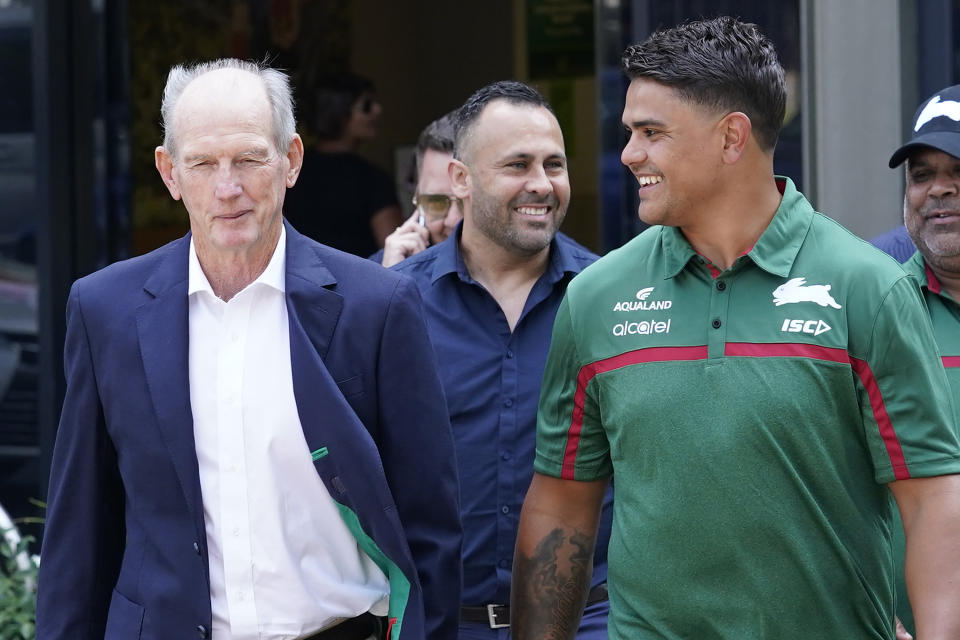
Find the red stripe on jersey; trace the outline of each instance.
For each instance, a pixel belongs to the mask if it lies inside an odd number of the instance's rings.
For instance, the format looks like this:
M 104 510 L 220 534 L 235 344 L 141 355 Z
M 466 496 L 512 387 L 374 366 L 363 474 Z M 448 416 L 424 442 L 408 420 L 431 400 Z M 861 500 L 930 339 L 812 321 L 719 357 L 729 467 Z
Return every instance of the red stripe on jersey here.
M 942 287 L 940 282 L 928 264 L 924 262 L 925 271 L 928 289 L 933 293 L 940 294 L 942 290 Z
M 651 347 L 627 352 L 583 366 L 578 373 L 576 390 L 574 397 L 574 407 L 566 445 L 561 473 L 561 478 L 574 480 L 575 463 L 583 422 L 583 413 L 587 385 L 596 375 L 627 366 L 650 362 L 681 361 L 706 359 L 708 355 L 707 346 L 694 346 L 690 347 Z
M 824 360 L 841 363 L 849 363 L 850 359 L 846 351 L 842 349 L 825 347 L 817 345 L 800 343 L 742 343 L 732 342 L 726 343 L 724 352 L 726 356 L 765 357 L 803 357 Z
M 943 356 L 942 359 L 943 366 L 949 368 L 960 367 L 960 356 Z
M 896 479 L 899 480 L 911 478 L 907 468 L 901 445 L 887 413 L 882 395 L 875 378 L 867 362 L 850 356 L 850 363 L 866 389 L 880 433 L 891 461 Z
M 867 362 L 850 356 L 845 350 L 801 343 L 727 343 L 725 347 L 725 356 L 771 357 L 804 357 L 842 363 L 849 363 L 866 389 L 873 413 L 893 468 L 896 480 L 905 479 L 910 477 L 899 440 L 885 407 L 883 397 L 875 378 Z

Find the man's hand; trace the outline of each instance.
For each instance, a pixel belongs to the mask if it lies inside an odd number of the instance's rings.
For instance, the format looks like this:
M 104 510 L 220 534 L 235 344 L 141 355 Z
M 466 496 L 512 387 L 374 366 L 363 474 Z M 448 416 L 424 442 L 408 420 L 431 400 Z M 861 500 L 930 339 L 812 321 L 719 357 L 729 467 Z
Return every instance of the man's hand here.
M 895 629 L 895 640 L 914 640 L 912 635 L 906 630 L 902 623 L 899 619 L 895 617 L 896 628 Z
M 592 573 L 593 552 L 602 503 L 607 481 L 582 482 L 562 479 L 535 473 L 522 509 L 514 559 L 511 589 L 511 635 L 514 640 L 572 640 L 575 636 L 586 600 Z
M 893 493 L 901 513 L 906 539 L 905 574 L 909 599 L 914 614 L 917 636 L 926 640 L 955 640 L 960 637 L 960 608 L 956 607 L 960 599 L 960 475 L 946 475 L 926 478 L 914 478 L 896 481 L 888 485 Z
M 421 252 L 429 246 L 429 234 L 427 229 L 418 223 L 418 210 L 414 212 L 408 219 L 385 239 L 382 263 L 383 267 L 390 267 L 417 253 Z

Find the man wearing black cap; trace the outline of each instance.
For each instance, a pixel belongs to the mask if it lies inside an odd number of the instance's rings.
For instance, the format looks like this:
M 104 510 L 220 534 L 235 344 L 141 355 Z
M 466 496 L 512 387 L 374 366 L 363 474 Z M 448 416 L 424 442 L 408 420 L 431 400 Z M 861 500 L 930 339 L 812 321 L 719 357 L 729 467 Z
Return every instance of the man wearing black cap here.
M 950 154 L 955 152 L 960 153 L 960 144 L 957 140 L 960 129 L 960 84 L 943 89 L 921 104 L 914 116 L 913 137 L 893 154 L 889 162 L 890 168 L 895 168 L 907 159 L 914 149 L 921 147 L 929 147 L 942 150 Z M 902 263 L 907 262 L 916 251 L 915 240 L 903 224 L 874 238 L 870 242 Z
M 944 89 L 926 100 L 917 111 L 914 118 L 913 137 L 892 155 L 888 166 L 895 168 L 906 161 L 906 187 L 904 201 L 904 219 L 906 231 L 917 249 L 903 266 L 917 281 L 929 311 L 937 343 L 952 391 L 954 408 L 960 405 L 960 305 L 960 206 L 960 85 Z M 898 567 L 898 615 L 908 629 L 913 630 L 913 616 L 906 595 L 901 563 Z M 903 548 L 902 527 L 894 527 L 899 547 L 897 561 L 903 563 Z

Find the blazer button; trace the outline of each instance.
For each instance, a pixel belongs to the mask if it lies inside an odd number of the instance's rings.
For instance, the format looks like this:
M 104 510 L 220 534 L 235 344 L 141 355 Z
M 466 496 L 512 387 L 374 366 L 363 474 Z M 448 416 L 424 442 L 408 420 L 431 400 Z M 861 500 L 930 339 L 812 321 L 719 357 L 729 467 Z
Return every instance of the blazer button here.
M 193 546 L 194 550 L 197 555 L 201 555 L 201 549 L 199 544 L 196 540 L 193 544 Z
M 204 625 L 198 625 L 197 630 L 198 634 L 200 638 L 205 639 L 209 637 L 209 633 L 207 629 Z

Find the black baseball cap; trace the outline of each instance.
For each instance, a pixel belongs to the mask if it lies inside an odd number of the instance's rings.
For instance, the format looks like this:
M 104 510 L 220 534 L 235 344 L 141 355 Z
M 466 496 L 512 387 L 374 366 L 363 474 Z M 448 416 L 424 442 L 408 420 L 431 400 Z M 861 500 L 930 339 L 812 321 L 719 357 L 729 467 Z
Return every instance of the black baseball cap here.
M 913 124 L 913 136 L 909 141 L 894 152 L 889 161 L 889 167 L 894 168 L 902 163 L 916 147 L 932 147 L 960 159 L 960 85 L 954 85 L 938 92 L 923 102 L 914 115 Z

